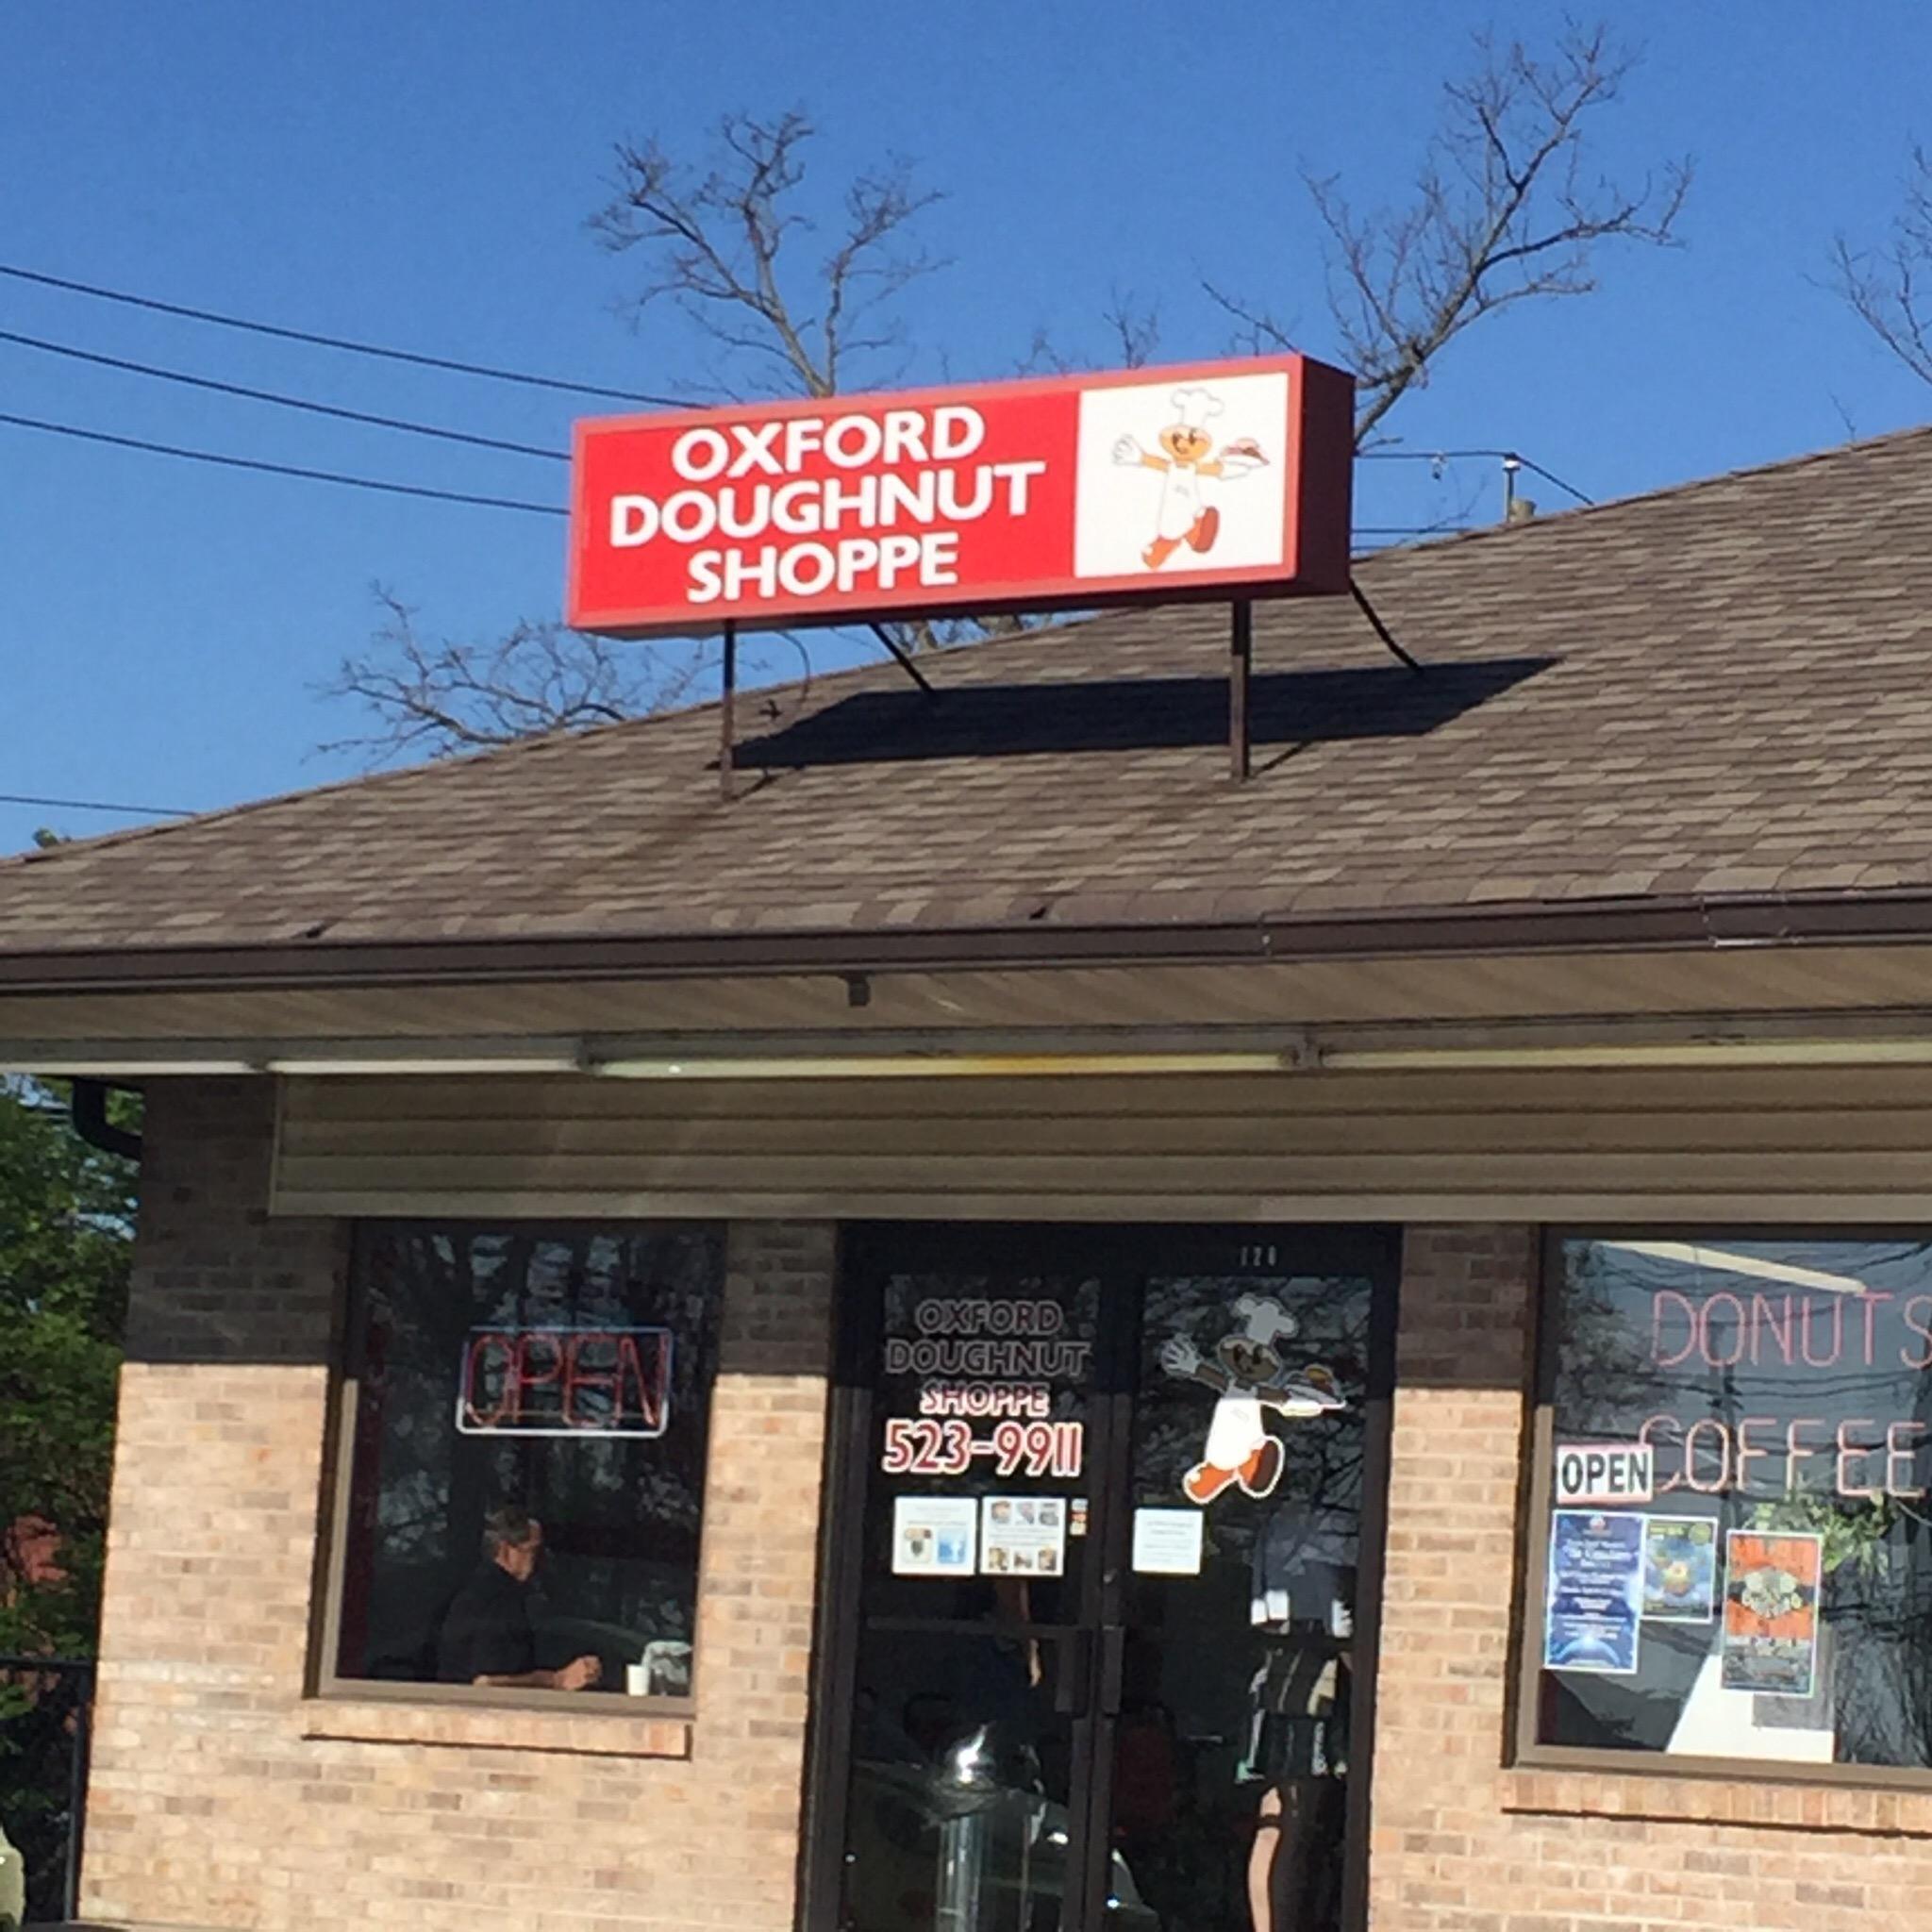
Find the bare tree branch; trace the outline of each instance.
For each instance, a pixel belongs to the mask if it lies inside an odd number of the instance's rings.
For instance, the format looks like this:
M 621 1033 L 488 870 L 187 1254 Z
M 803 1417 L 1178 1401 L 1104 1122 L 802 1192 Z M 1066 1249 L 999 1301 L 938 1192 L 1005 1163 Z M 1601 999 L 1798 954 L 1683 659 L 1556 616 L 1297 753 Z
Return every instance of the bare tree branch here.
M 1460 333 L 1486 315 L 1531 299 L 1582 294 L 1595 290 L 1595 247 L 1607 240 L 1672 245 L 1692 175 L 1689 159 L 1671 161 L 1633 189 L 1596 174 L 1588 162 L 1585 137 L 1591 115 L 1615 102 L 1634 62 L 1601 27 L 1567 29 L 1549 57 L 1478 36 L 1471 73 L 1445 84 L 1443 120 L 1426 148 L 1407 204 L 1358 213 L 1333 176 L 1303 175 L 1326 236 L 1330 316 L 1343 356 L 1357 375 L 1357 441 L 1359 446 L 1409 390 L 1426 385 L 1435 360 Z M 1251 350 L 1288 348 L 1290 334 L 1267 310 L 1209 284 L 1207 291 L 1241 325 L 1240 344 Z
M 413 754 L 438 758 L 506 744 L 518 740 L 668 709 L 686 700 L 709 661 L 699 646 L 680 646 L 668 661 L 645 645 L 622 645 L 550 624 L 523 621 L 504 637 L 484 643 L 425 639 L 417 626 L 415 611 L 380 585 L 373 591 L 384 613 L 368 654 L 345 658 L 323 695 L 358 701 L 377 721 L 376 729 L 324 745 L 324 751 L 360 750 L 379 759 Z
M 591 219 L 591 225 L 613 253 L 643 249 L 652 269 L 634 308 L 669 297 L 731 357 L 751 358 L 761 379 L 808 397 L 832 396 L 844 386 L 849 364 L 903 346 L 903 337 L 890 304 L 911 282 L 943 265 L 916 242 L 911 230 L 941 195 L 917 184 L 907 162 L 894 158 L 854 177 L 842 194 L 835 240 L 819 258 L 793 268 L 787 242 L 817 228 L 801 205 L 812 125 L 794 110 L 774 119 L 728 115 L 718 127 L 718 158 L 705 170 L 679 165 L 654 140 L 619 144 L 613 199 Z
M 1916 376 L 1932 383 L 1932 157 L 1924 147 L 1915 147 L 1903 187 L 1903 198 L 1885 244 L 1874 249 L 1856 249 L 1841 232 L 1835 238 L 1832 250 L 1833 286 L 1883 344 Z
M 1120 367 L 1138 369 L 1149 364 L 1158 349 L 1161 332 L 1158 301 L 1137 306 L 1132 293 L 1114 289 L 1102 317 L 1114 341 Z
M 1115 287 L 1098 317 L 1113 346 L 1100 367 L 1137 369 L 1147 365 L 1158 351 L 1162 332 L 1158 301 L 1141 304 L 1133 293 Z M 1063 354 L 1049 327 L 1036 326 L 1027 353 L 1016 365 L 1019 375 L 1067 375 L 1097 365 Z
M 851 376 L 905 349 L 905 338 L 892 302 L 909 284 L 945 265 L 920 246 L 913 230 L 941 195 L 918 184 L 907 163 L 895 158 L 858 174 L 843 190 L 832 245 L 815 259 L 787 248 L 791 239 L 816 233 L 817 224 L 805 210 L 806 150 L 815 131 L 806 116 L 793 110 L 774 119 L 740 114 L 725 117 L 717 131 L 718 158 L 705 170 L 678 165 L 655 141 L 619 145 L 614 196 L 591 224 L 612 252 L 642 251 L 650 275 L 633 307 L 639 314 L 654 302 L 669 298 L 757 385 L 821 399 L 840 393 Z M 1012 619 L 941 625 L 915 621 L 889 626 L 902 647 L 911 652 L 1018 627 Z
M 1234 345 L 1242 354 L 1295 353 L 1299 346 L 1288 325 L 1281 323 L 1267 309 L 1254 308 L 1228 293 L 1211 281 L 1203 281 L 1204 291 L 1238 325 Z

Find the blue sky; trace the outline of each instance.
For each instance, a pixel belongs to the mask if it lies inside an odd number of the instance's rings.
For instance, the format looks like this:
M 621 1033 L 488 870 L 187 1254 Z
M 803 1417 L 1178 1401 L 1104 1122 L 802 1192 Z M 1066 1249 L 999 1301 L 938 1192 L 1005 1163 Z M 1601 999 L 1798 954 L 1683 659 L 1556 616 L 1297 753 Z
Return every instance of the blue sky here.
M 1180 8 L 1140 0 L 832 0 L 670 6 L 656 0 L 341 0 L 307 8 L 240 0 L 66 0 L 8 9 L 0 28 L 0 262 L 347 336 L 647 391 L 704 378 L 700 346 L 673 314 L 622 319 L 640 264 L 599 250 L 584 221 L 604 197 L 616 140 L 655 134 L 673 151 L 701 153 L 722 111 L 802 107 L 820 124 L 815 181 L 897 152 L 946 195 L 925 235 L 953 266 L 909 293 L 908 380 L 1010 375 L 1041 328 L 1075 359 L 1106 359 L 1101 313 L 1114 290 L 1159 308 L 1163 360 L 1224 354 L 1230 327 L 1199 289 L 1204 275 L 1273 306 L 1318 355 L 1329 346 L 1319 236 L 1296 168 L 1338 173 L 1364 204 L 1400 192 L 1474 27 L 1547 33 L 1550 8 L 1336 0 Z M 1410 447 L 1515 446 L 1596 497 L 1615 496 L 1927 420 L 1932 392 L 1889 361 L 1823 284 L 1832 233 L 1881 234 L 1914 136 L 1932 142 L 1932 17 L 1916 6 L 1619 2 L 1615 23 L 1646 57 L 1595 135 L 1604 165 L 1627 174 L 1688 150 L 1699 169 L 1679 250 L 1608 250 L 1596 296 L 1520 309 L 1473 332 L 1387 425 Z M 435 634 L 487 635 L 560 608 L 562 524 L 221 472 L 0 428 L 0 791 L 199 808 L 344 776 L 366 759 L 315 749 L 362 724 L 315 689 L 375 628 L 371 584 L 392 586 Z M 562 466 L 325 423 L 0 346 L 0 409 L 159 440 L 460 490 L 562 501 Z M 571 399 L 337 357 L 0 281 L 0 329 L 562 448 Z M 1358 519 L 1405 525 L 1500 496 L 1492 466 L 1466 465 L 1437 485 L 1423 465 L 1382 464 L 1362 482 Z M 127 819 L 0 805 L 0 852 L 23 846 L 38 823 L 92 833 Z

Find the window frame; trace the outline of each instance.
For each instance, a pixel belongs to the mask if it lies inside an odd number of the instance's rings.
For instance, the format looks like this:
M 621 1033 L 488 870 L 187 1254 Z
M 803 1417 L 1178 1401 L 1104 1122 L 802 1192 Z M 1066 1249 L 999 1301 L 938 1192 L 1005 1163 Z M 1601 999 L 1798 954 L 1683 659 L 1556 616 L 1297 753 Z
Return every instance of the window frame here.
M 1507 1682 L 1515 1703 L 1506 1721 L 1506 1768 L 1788 1786 L 1932 1792 L 1932 1767 L 1824 1764 L 1554 1744 L 1537 1737 L 1551 1526 L 1555 1441 L 1554 1391 L 1560 1335 L 1556 1291 L 1562 1277 L 1561 1248 L 1565 1241 L 1658 1240 L 1720 1243 L 1728 1241 L 1932 1241 L 1932 1226 L 1896 1223 L 1793 1224 L 1640 1222 L 1546 1224 L 1540 1231 L 1533 1298 L 1527 1423 L 1524 1435 L 1528 1462 L 1524 1491 L 1528 1509 L 1518 1538 L 1517 1659 Z
M 317 1580 L 313 1594 L 307 1696 L 316 1702 L 439 1707 L 614 1720 L 661 1721 L 695 1719 L 699 1663 L 697 1610 L 704 1579 L 704 1522 L 713 1455 L 710 1407 L 718 1378 L 716 1354 L 706 1388 L 704 1477 L 699 1502 L 697 1589 L 694 1594 L 691 1691 L 680 1696 L 593 1690 L 576 1691 L 351 1677 L 341 1674 L 340 1661 L 356 1441 L 367 1326 L 367 1303 L 358 1278 L 367 1242 L 375 1236 L 438 1236 L 458 1241 L 513 1229 L 546 1237 L 648 1235 L 670 1228 L 711 1233 L 717 1241 L 720 1257 L 717 1319 L 722 1336 L 728 1274 L 728 1223 L 718 1218 L 454 1217 L 355 1217 L 348 1224 L 337 1307 L 326 1409 Z

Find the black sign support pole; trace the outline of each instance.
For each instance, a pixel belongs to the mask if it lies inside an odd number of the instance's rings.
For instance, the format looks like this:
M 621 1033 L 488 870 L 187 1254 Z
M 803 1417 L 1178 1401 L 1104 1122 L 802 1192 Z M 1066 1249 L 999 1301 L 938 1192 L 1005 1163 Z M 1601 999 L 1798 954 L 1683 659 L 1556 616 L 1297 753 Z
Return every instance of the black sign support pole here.
M 721 796 L 728 802 L 734 795 L 734 711 L 737 662 L 737 624 L 735 619 L 725 619 L 723 629 L 723 656 L 720 721 L 721 736 L 719 764 Z
M 882 623 L 873 622 L 868 625 L 877 641 L 891 656 L 926 695 L 931 696 L 935 694 L 934 687 L 919 667 L 913 658 L 892 638 Z
M 1235 782 L 1246 781 L 1250 774 L 1249 681 L 1252 658 L 1252 604 L 1244 600 L 1232 604 L 1229 676 L 1229 741 L 1230 774 Z
M 1378 639 L 1391 653 L 1412 672 L 1422 674 L 1424 665 L 1396 640 L 1357 582 L 1351 577 L 1349 588 L 1353 599 L 1374 631 Z

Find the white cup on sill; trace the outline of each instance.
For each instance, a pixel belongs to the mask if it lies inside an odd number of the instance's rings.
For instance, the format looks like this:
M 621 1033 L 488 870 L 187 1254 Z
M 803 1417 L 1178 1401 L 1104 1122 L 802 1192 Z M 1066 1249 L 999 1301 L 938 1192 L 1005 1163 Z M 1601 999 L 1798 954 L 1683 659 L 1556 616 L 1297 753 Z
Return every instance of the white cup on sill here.
M 626 1664 L 625 1671 L 625 1693 L 633 1697 L 641 1697 L 649 1694 L 649 1670 L 647 1665 L 641 1662 Z

